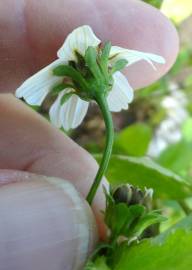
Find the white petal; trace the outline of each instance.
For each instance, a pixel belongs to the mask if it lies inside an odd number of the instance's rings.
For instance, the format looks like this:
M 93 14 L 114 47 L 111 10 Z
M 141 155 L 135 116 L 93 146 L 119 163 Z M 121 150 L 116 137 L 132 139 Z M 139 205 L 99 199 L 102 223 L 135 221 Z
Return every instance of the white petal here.
M 62 63 L 63 62 L 59 59 L 58 59 L 35 74 L 24 82 L 20 87 L 16 89 L 16 94 L 15 92 L 16 97 L 20 98 L 24 98 L 27 103 L 31 105 L 41 105 L 46 96 L 54 85 L 58 83 L 62 82 L 62 79 L 58 77 L 54 76 L 52 72 L 53 68 Z
M 118 60 L 121 59 L 126 59 L 128 62 L 128 66 L 132 64 L 141 60 L 144 60 L 151 64 L 154 69 L 156 69 L 153 63 L 153 62 L 161 64 L 165 64 L 165 59 L 162 57 L 158 55 L 149 53 L 142 52 L 134 50 L 130 50 L 126 49 L 116 46 L 112 46 L 110 53 L 111 64 L 112 64 Z
M 58 57 L 63 59 L 63 61 L 67 62 L 70 60 L 76 60 L 76 57 L 74 51 L 78 51 L 80 54 L 84 56 L 85 54 L 86 49 L 90 46 L 94 46 L 96 47 L 100 42 L 100 41 L 95 35 L 92 30 L 90 26 L 85 25 L 80 27 L 79 27 L 74 30 L 69 34 L 64 43 L 62 47 L 58 50 L 57 55 Z
M 58 96 L 55 101 L 50 108 L 49 113 L 51 123 L 58 128 L 60 128 L 62 124 L 61 123 L 60 115 L 61 107 L 61 99 L 65 93 L 66 94 L 68 92 L 66 88 L 65 90 L 61 92 Z
M 134 93 L 125 76 L 120 72 L 116 72 L 113 76 L 114 80 L 114 84 L 112 89 L 109 94 L 107 98 L 108 103 L 110 111 L 117 112 L 121 111 L 123 109 L 127 109 L 130 102 L 132 102 Z
M 71 90 L 67 89 L 60 93 L 58 97 L 51 107 L 49 113 L 50 117 L 50 121 L 51 121 L 53 125 L 60 128 L 62 126 L 66 131 L 70 129 L 76 128 L 79 124 L 80 125 L 85 116 L 87 112 L 89 103 L 81 99 L 76 95 L 74 94 L 70 97 L 68 101 L 66 101 L 62 106 L 60 103 L 62 96 Z

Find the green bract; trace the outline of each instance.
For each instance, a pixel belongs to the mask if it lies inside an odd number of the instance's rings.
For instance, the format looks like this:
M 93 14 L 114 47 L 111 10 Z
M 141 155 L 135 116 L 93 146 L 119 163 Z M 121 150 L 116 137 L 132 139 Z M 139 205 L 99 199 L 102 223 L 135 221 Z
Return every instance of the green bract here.
M 146 204 L 146 199 L 148 200 L 149 195 L 152 192 L 147 190 L 143 193 L 140 189 L 132 187 L 132 191 L 130 196 L 130 188 L 127 189 L 125 185 L 124 185 L 109 193 L 106 192 L 106 202 L 105 221 L 110 231 L 110 238 L 109 242 L 113 245 L 118 243 L 118 238 L 123 236 L 125 242 L 126 240 L 128 244 L 133 239 L 139 239 L 142 235 L 145 229 L 153 224 L 158 223 L 165 220 L 158 211 L 154 211 L 150 209 L 149 203 Z M 127 200 L 126 196 L 126 191 L 127 193 L 130 200 Z M 116 194 L 118 190 L 118 195 Z M 123 192 L 123 197 L 121 196 Z M 152 199 L 150 196 L 150 200 Z
M 88 100 L 97 100 L 99 95 L 107 96 L 113 85 L 113 73 L 122 69 L 126 66 L 128 62 L 123 59 L 119 60 L 112 66 L 109 65 L 109 54 L 111 47 L 111 42 L 106 42 L 103 47 L 95 47 L 89 46 L 85 52 L 85 55 L 83 56 L 76 52 L 77 61 L 69 61 L 69 65 L 59 65 L 53 69 L 53 75 L 58 76 L 64 77 L 64 81 L 70 79 L 70 84 L 62 83 L 53 88 L 52 92 L 58 94 L 68 87 L 73 88 L 76 94 L 83 99 Z

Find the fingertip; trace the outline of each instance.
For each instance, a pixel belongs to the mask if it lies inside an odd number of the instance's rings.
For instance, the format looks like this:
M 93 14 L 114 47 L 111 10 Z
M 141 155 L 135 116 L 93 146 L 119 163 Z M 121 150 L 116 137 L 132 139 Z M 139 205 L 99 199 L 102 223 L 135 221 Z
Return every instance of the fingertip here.
M 179 37 L 176 29 L 172 22 L 163 14 L 160 11 L 153 7 L 144 3 L 140 3 L 145 9 L 145 11 L 140 19 L 145 22 L 142 28 L 141 20 L 138 29 L 138 38 L 135 39 L 131 45 L 133 47 L 137 50 L 153 53 L 162 56 L 165 60 L 165 64 L 154 64 L 158 68 L 154 71 L 149 64 L 143 61 L 136 63 L 128 68 L 125 73 L 128 77 L 130 83 L 134 89 L 138 89 L 149 85 L 157 80 L 167 73 L 171 68 L 175 62 L 179 51 Z M 138 41 L 140 37 L 141 42 Z
M 78 269 L 83 266 L 90 252 L 92 251 L 97 240 L 97 236 L 95 222 L 91 210 L 72 185 L 62 179 L 54 178 L 31 174 L 23 172 L 6 170 L 0 170 L 0 211 L 1 215 L 0 226 L 0 241 L 6 244 L 0 246 L 0 255 L 1 267 L 8 269 L 17 269 L 22 270 L 29 269 L 61 269 Z

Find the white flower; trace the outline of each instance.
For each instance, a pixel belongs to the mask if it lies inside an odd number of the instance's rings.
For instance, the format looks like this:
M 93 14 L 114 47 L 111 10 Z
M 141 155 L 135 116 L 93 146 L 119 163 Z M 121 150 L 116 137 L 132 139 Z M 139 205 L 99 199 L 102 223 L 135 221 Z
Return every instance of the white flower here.
M 27 103 L 31 105 L 41 105 L 46 96 L 53 88 L 57 84 L 62 82 L 64 78 L 58 77 L 53 75 L 53 69 L 61 64 L 68 64 L 69 60 L 77 61 L 75 51 L 84 56 L 86 51 L 89 46 L 97 47 L 101 42 L 95 35 L 90 27 L 85 25 L 76 29 L 68 35 L 62 47 L 57 52 L 58 59 L 25 81 L 16 91 L 16 97 L 20 98 L 24 98 Z M 64 94 L 75 90 L 70 88 L 68 88 L 60 92 L 56 100 L 51 107 L 49 113 L 51 122 L 57 127 L 62 127 L 66 130 L 77 127 L 81 123 L 87 112 L 89 103 L 87 101 L 83 100 L 74 92 L 68 100 L 62 104 L 60 101 Z M 107 99 L 110 111 L 117 112 L 123 109 L 127 109 L 129 104 L 133 99 L 133 91 L 126 78 L 121 72 L 118 71 L 113 74 L 114 83 L 112 89 L 109 93 Z M 160 56 L 148 53 L 138 52 L 140 51 L 130 50 L 115 46 L 112 46 L 110 52 L 109 61 L 111 65 L 121 58 L 127 60 L 129 65 L 141 60 L 145 60 L 154 67 L 153 62 L 164 64 L 165 60 Z

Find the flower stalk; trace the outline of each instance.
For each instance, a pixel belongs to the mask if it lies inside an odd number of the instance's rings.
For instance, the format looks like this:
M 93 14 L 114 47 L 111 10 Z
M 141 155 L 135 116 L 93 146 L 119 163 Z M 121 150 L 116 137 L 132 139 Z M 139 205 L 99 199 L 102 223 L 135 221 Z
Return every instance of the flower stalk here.
M 105 173 L 107 169 L 110 159 L 112 151 L 114 138 L 114 130 L 112 116 L 110 111 L 108 105 L 105 95 L 101 94 L 96 97 L 96 101 L 99 106 L 104 119 L 106 130 L 106 142 L 104 151 L 102 159 L 100 165 L 93 183 L 87 196 L 87 200 L 90 205 L 92 204 L 94 198 L 98 188 Z

